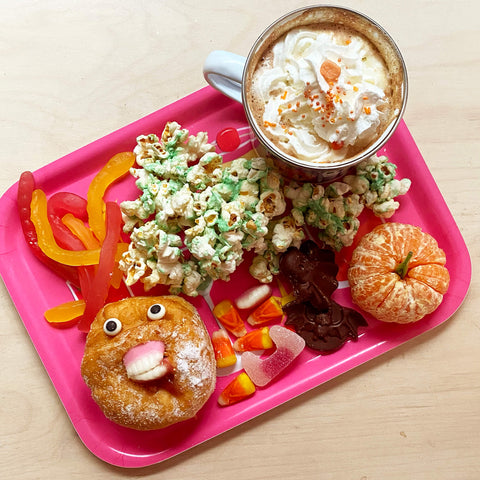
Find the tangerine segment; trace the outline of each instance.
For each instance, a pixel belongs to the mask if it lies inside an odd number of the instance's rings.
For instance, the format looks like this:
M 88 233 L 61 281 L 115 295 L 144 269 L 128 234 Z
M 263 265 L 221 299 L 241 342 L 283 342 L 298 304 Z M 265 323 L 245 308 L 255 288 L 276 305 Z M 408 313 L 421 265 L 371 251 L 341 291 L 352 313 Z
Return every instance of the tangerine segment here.
M 397 281 L 394 287 L 385 298 L 384 302 L 377 307 L 374 316 L 379 320 L 386 322 L 394 322 L 403 324 L 414 322 L 435 310 L 441 303 L 443 296 L 433 289 L 423 283 L 413 279 L 409 279 L 406 281 Z
M 386 297 L 395 287 L 398 277 L 395 273 L 387 273 L 369 277 L 366 281 L 361 281 L 354 285 L 351 285 L 351 295 L 354 302 L 362 307 L 366 311 L 375 316 L 374 313 L 380 304 L 384 301 Z
M 424 265 L 420 265 L 410 269 L 408 273 L 408 277 L 412 278 L 424 283 L 443 295 L 447 292 L 449 285 L 450 278 L 448 270 L 441 265 L 435 264 L 428 264 Z
M 365 265 L 357 264 L 349 268 L 347 277 L 350 285 L 352 288 L 356 285 L 363 282 L 371 277 L 375 277 L 379 275 L 384 275 L 392 272 L 392 268 L 387 268 L 379 264 L 377 265 Z
M 359 265 L 369 267 L 378 267 L 383 269 L 386 271 L 392 271 L 397 267 L 397 262 L 395 258 L 390 254 L 373 249 L 360 244 L 355 250 L 352 256 L 351 265 Z
M 414 266 L 426 263 L 437 263 L 443 266 L 446 262 L 445 252 L 438 247 L 437 241 L 431 236 L 415 226 L 391 222 L 379 225 L 366 235 L 362 239 L 359 244 L 366 250 L 379 255 L 385 254 L 389 256 L 393 256 L 397 263 L 401 263 L 406 257 L 411 250 L 414 255 L 410 261 L 410 266 Z

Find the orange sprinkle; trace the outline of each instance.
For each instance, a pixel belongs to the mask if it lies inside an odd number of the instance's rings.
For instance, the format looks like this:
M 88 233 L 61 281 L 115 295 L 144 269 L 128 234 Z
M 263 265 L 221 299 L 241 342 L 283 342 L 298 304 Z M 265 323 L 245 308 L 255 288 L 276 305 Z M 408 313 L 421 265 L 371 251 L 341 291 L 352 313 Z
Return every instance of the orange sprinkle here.
M 285 100 L 287 95 L 287 92 L 286 89 L 281 97 L 284 101 Z
M 370 114 L 371 112 L 371 108 L 367 106 L 366 107 L 365 105 L 364 110 L 366 114 Z
M 278 114 L 281 115 L 283 111 L 282 108 L 279 107 L 278 110 Z
M 354 86 L 353 89 L 356 93 L 358 90 L 359 90 L 357 86 Z
M 363 98 L 362 96 L 363 100 L 368 100 L 368 96 L 363 96 Z
M 277 126 L 277 125 L 278 124 L 267 121 L 264 121 L 264 126 L 267 127 L 271 127 L 273 128 Z

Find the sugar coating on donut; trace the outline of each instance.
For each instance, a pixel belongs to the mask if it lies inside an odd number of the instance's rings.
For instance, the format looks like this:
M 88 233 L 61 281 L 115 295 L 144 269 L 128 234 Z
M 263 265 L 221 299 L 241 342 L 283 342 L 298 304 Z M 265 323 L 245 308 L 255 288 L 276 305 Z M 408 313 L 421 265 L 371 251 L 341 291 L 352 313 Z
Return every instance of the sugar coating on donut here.
M 158 429 L 194 417 L 214 391 L 216 378 L 216 364 L 211 340 L 197 311 L 190 303 L 179 297 L 171 295 L 155 297 L 134 297 L 106 305 L 97 315 L 88 335 L 81 367 L 81 373 L 95 400 L 107 418 L 123 426 L 140 430 Z M 152 341 L 162 341 L 165 345 L 165 357 L 173 368 L 172 373 L 158 379 L 146 382 L 139 382 L 129 378 L 122 358 L 134 347 Z M 112 336 L 107 335 L 103 328 L 106 321 L 112 318 L 118 319 L 122 324 L 120 332 Z M 166 312 L 162 319 L 150 320 L 147 312 L 153 304 L 162 304 Z

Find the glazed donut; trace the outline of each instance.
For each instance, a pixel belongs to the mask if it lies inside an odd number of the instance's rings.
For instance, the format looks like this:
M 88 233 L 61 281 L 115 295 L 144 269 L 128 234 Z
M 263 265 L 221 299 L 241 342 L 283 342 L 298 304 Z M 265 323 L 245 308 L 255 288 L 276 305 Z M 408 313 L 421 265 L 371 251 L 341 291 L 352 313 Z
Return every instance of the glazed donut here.
M 82 377 L 91 391 L 92 396 L 107 418 L 118 424 L 137 430 L 150 430 L 159 429 L 194 417 L 214 391 L 216 379 L 216 366 L 213 348 L 207 331 L 195 307 L 180 297 L 169 295 L 153 297 L 135 297 L 108 304 L 98 313 L 88 333 L 81 368 Z

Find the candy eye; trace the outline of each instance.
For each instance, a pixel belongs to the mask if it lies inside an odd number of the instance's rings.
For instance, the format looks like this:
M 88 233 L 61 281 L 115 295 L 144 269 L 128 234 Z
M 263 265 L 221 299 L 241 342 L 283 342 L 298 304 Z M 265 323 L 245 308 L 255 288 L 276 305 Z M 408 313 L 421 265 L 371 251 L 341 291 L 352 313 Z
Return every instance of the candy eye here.
M 122 324 L 120 320 L 117 318 L 110 318 L 105 321 L 105 322 L 103 326 L 103 329 L 106 334 L 110 336 L 114 336 L 120 332 L 122 328 Z
M 164 317 L 166 311 L 165 307 L 161 304 L 153 304 L 155 305 L 151 305 L 148 311 L 147 315 L 150 320 L 158 320 Z

